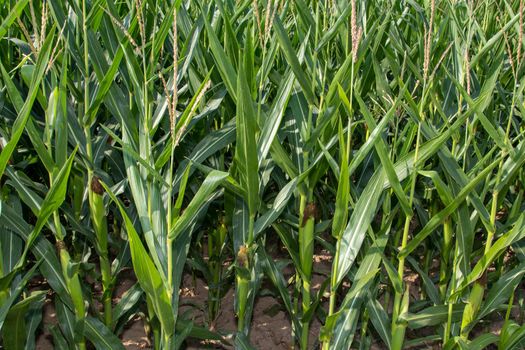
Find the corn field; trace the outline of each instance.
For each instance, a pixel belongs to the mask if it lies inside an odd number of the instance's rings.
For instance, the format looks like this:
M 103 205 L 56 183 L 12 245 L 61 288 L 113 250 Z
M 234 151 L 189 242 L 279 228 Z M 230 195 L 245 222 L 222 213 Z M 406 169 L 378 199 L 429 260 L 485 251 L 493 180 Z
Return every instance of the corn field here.
M 525 349 L 525 77 L 524 0 L 76 0 L 0 0 L 0 348 L 10 349 L 325 349 Z M 124 340 L 132 325 L 139 326 L 140 347 Z M 192 298 L 198 285 L 203 285 L 201 299 Z M 259 311 L 265 299 L 273 307 Z

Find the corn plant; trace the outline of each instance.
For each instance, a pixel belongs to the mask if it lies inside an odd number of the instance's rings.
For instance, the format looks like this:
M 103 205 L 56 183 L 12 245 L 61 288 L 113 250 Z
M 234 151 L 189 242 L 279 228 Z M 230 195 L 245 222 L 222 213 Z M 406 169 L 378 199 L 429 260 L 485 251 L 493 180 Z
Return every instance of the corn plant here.
M 43 335 L 49 335 L 54 347 L 68 349 L 123 349 L 125 328 L 140 322 L 153 349 L 178 349 L 192 346 L 249 349 L 270 346 L 259 342 L 257 300 L 271 297 L 290 322 L 288 348 L 311 349 L 389 348 L 518 349 L 525 347 L 524 303 L 525 243 L 525 147 L 524 0 L 474 1 L 242 0 L 19 1 L 3 0 L 0 9 L 0 344 L 5 349 L 31 349 L 41 346 Z M 204 305 L 180 302 L 185 275 L 201 280 L 208 285 Z M 236 327 L 220 328 L 223 314 L 235 317 Z M 132 274 L 132 285 L 121 291 L 128 274 Z M 50 304 L 57 322 L 48 323 Z

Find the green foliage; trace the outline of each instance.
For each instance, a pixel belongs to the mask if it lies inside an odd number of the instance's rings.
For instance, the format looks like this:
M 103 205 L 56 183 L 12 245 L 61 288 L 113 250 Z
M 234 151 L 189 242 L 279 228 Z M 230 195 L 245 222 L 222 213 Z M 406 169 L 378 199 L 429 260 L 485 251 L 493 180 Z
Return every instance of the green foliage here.
M 122 349 L 122 330 L 140 316 L 154 349 L 179 349 L 198 341 L 243 349 L 258 348 L 251 334 L 258 319 L 256 301 L 262 296 L 274 298 L 290 320 L 291 345 L 302 349 L 401 348 L 433 345 L 447 349 L 521 349 L 525 343 L 522 306 L 525 259 L 525 128 L 524 1 L 269 0 L 159 1 L 158 0 L 2 1 L 0 13 L 0 346 L 7 349 L 36 348 L 38 335 L 48 331 L 56 348 Z M 199 306 L 181 300 L 180 292 L 189 275 L 208 283 L 208 303 Z M 222 313 L 233 313 L 238 319 L 235 329 L 217 329 Z M 59 323 L 51 326 L 42 313 L 51 301 Z M 135 281 L 125 292 L 120 287 L 130 273 Z M 234 293 L 234 306 L 223 303 L 228 292 Z M 310 327 L 313 322 L 323 325 L 316 335 Z M 502 325 L 496 334 L 491 333 L 495 321 Z

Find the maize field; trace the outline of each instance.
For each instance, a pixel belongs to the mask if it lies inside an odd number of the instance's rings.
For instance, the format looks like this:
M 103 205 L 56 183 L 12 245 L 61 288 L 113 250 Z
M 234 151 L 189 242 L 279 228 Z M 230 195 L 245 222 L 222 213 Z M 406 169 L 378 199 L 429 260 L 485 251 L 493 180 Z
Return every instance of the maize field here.
M 7 349 L 390 349 L 525 349 L 525 49 L 523 0 L 0 0 L 0 348 Z

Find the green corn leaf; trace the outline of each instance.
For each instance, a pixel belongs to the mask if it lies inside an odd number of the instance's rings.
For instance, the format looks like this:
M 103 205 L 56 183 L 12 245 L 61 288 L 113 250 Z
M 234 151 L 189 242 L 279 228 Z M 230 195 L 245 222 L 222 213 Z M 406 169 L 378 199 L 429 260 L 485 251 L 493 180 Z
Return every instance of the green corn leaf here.
M 274 16 L 274 27 L 277 38 L 285 56 L 287 61 L 291 67 L 294 73 L 297 80 L 301 86 L 303 92 L 310 105 L 317 105 L 316 100 L 313 94 L 312 87 L 307 78 L 303 69 L 302 69 L 296 54 L 291 43 L 287 33 L 283 25 L 279 16 Z
M 379 124 L 376 124 L 364 102 L 358 93 L 356 93 L 356 99 L 359 104 L 364 117 L 369 128 L 372 132 L 367 140 L 353 160 L 350 166 L 350 174 L 352 174 L 368 152 L 368 147 L 374 146 L 384 168 L 387 177 L 404 211 L 405 215 L 410 216 L 414 213 L 408 201 L 408 197 L 405 193 L 402 187 L 395 171 L 394 165 L 389 156 L 384 142 L 382 138 L 381 134 L 387 123 L 390 122 L 399 105 L 401 95 L 396 100 L 385 116 L 382 119 Z
M 54 246 L 46 239 L 41 236 L 35 241 L 31 249 L 36 258 L 43 260 L 40 269 L 49 284 L 56 293 L 60 295 L 63 300 L 69 300 L 66 283 L 62 274 L 61 268 L 56 254 L 51 254 L 54 250 Z M 24 220 L 19 213 L 9 206 L 3 204 L 1 216 L 4 223 L 26 241 L 31 231 L 31 228 Z
M 396 293 L 402 294 L 403 292 L 402 282 L 397 271 L 390 260 L 386 257 L 382 255 L 382 260 L 383 266 L 384 266 L 388 276 Z
M 7 32 L 9 28 L 14 22 L 17 18 L 19 18 L 22 12 L 25 8 L 29 1 L 27 0 L 22 0 L 16 2 L 15 6 L 12 7 L 10 12 L 9 13 L 6 17 L 2 19 L 2 23 L 0 25 L 0 37 L 3 38 Z
M 97 350 L 108 349 L 126 349 L 123 345 L 121 340 L 115 335 L 99 320 L 95 318 L 91 317 L 87 317 L 86 319 L 84 331 L 86 336 L 93 344 Z
M 505 34 L 519 19 L 519 14 L 516 14 L 507 22 L 505 24 L 499 31 L 488 40 L 484 44 L 482 48 L 473 56 L 470 64 L 475 65 L 487 52 L 489 50 L 497 43 L 498 43 Z
M 18 281 L 16 283 L 13 287 L 14 287 L 9 296 L 3 303 L 3 304 L 0 308 L 0 330 L 2 329 L 10 311 L 11 307 L 17 299 L 26 285 L 33 276 L 36 270 L 40 264 L 42 260 L 40 260 L 35 263 L 27 273 Z
M 42 320 L 42 308 L 44 304 L 45 299 L 45 295 L 43 293 L 40 297 L 33 301 L 29 307 L 25 315 L 26 327 L 26 337 L 24 350 L 28 350 L 36 348 L 36 333 L 39 326 Z
M 237 134 L 235 154 L 235 158 L 240 179 L 240 183 L 247 195 L 246 201 L 250 215 L 254 216 L 259 203 L 259 182 L 256 137 L 256 118 L 252 100 L 246 80 L 244 67 L 240 66 L 237 82 L 237 91 L 238 101 L 236 113 L 236 130 Z
M 294 316 L 293 305 L 288 291 L 286 282 L 282 274 L 278 269 L 275 263 L 272 258 L 268 256 L 266 252 L 262 249 L 259 249 L 260 254 L 262 261 L 262 265 L 266 275 L 278 290 L 285 307 L 290 315 Z M 292 317 L 292 321 L 298 332 L 300 334 L 301 327 L 301 323 L 297 317 Z
M 408 328 L 413 329 L 419 329 L 424 327 L 428 327 L 441 324 L 447 320 L 449 310 L 448 309 L 448 305 L 438 305 L 426 308 L 414 314 L 410 313 L 401 314 L 400 317 L 403 321 L 408 322 Z M 452 320 L 456 321 L 460 320 L 463 313 L 464 306 L 460 304 L 455 304 L 453 307 L 452 316 Z
M 46 68 L 50 58 L 50 54 L 54 37 L 53 33 L 48 35 L 44 43 L 31 78 L 30 90 L 28 96 L 21 109 L 16 120 L 13 125 L 13 130 L 11 138 L 2 150 L 0 154 L 0 178 L 3 174 L 6 166 L 24 130 L 25 125 L 29 119 L 34 102 L 39 91 L 39 86 L 44 76 Z
M 511 322 L 510 325 L 507 323 L 502 331 L 502 335 L 500 336 L 500 340 L 498 344 L 498 350 L 509 349 L 515 350 L 522 349 L 525 341 L 525 326 L 520 326 L 513 322 Z
M 349 17 L 351 9 L 351 6 L 345 6 L 344 9 L 337 19 L 336 21 L 330 28 L 323 36 L 318 44 L 316 50 L 319 50 L 324 46 L 335 36 L 342 24 L 346 22 L 348 17 Z
M 400 251 L 400 256 L 405 257 L 409 254 L 431 233 L 435 230 L 437 226 L 443 223 L 443 221 L 457 209 L 465 199 L 470 192 L 473 191 L 480 181 L 486 178 L 489 173 L 499 164 L 499 159 L 490 164 L 481 172 L 466 186 L 455 196 L 454 201 L 437 214 L 433 216 L 431 220 L 425 226 L 406 246 L 403 250 Z
M 492 344 L 494 344 L 498 342 L 499 338 L 498 336 L 490 333 L 486 334 L 483 334 L 477 337 L 473 340 L 469 342 L 465 349 L 484 349 L 488 347 Z M 463 346 L 461 343 L 459 345 Z
M 20 349 L 24 348 L 26 342 L 27 326 L 25 317 L 29 308 L 34 302 L 43 301 L 45 293 L 45 291 L 37 291 L 11 307 L 5 319 L 5 323 L 2 331 L 4 342 L 4 347 L 6 350 L 15 349 Z
M 209 22 L 204 15 L 204 22 L 209 38 L 209 42 L 210 48 L 212 52 L 219 72 L 224 81 L 229 94 L 235 102 L 238 98 L 237 94 L 238 92 L 237 85 L 237 74 L 233 65 L 231 61 L 226 54 L 225 50 L 221 45 L 219 40 L 214 30 Z
M 261 234 L 263 233 L 266 228 L 273 224 L 273 223 L 280 215 L 284 210 L 290 199 L 297 187 L 298 179 L 296 178 L 291 181 L 281 189 L 281 190 L 277 195 L 270 210 L 261 215 L 254 223 L 254 232 L 255 240 Z
M 88 111 L 84 119 L 86 125 L 91 125 L 95 118 L 96 114 L 102 103 L 106 97 L 117 75 L 120 64 L 123 57 L 123 52 L 122 48 L 119 48 L 109 68 L 106 72 L 104 78 L 101 80 L 95 97 L 91 103 Z
M 165 285 L 165 279 L 159 272 L 143 245 L 138 234 L 135 229 L 131 220 L 127 214 L 124 208 L 118 199 L 107 185 L 101 183 L 110 197 L 117 205 L 124 220 L 130 246 L 133 266 L 139 282 L 143 289 L 152 300 L 157 317 L 165 330 L 171 335 L 175 327 L 175 322 L 170 303 L 170 298 Z
M 457 294 L 467 286 L 479 279 L 496 258 L 510 246 L 525 236 L 525 214 L 522 214 L 516 221 L 512 229 L 503 235 L 493 244 L 489 250 L 476 264 L 461 286 L 456 292 Z
M 235 342 L 234 340 L 235 347 L 236 349 L 245 350 L 255 350 L 255 348 L 250 345 L 249 341 L 246 336 L 246 335 L 240 332 L 238 332 L 235 337 Z
M 233 119 L 219 130 L 214 131 L 202 139 L 193 149 L 187 160 L 183 160 L 180 164 L 174 177 L 174 186 L 176 187 L 179 185 L 184 172 L 189 162 L 199 164 L 218 151 L 224 149 L 234 141 L 236 133 L 235 124 L 235 119 Z M 161 163 L 161 158 L 160 156 L 155 165 L 157 169 L 162 167 L 164 164 L 164 159 Z M 191 167 L 189 175 L 193 173 L 195 167 Z M 169 159 L 169 152 L 162 152 L 167 154 L 166 163 Z
M 266 119 L 257 142 L 258 142 L 257 152 L 258 158 L 258 164 L 260 168 L 265 159 L 268 153 L 281 124 L 282 119 L 285 113 L 287 104 L 290 97 L 295 78 L 290 69 L 285 75 L 277 92 L 277 96 L 268 117 Z
M 217 171 L 215 170 L 209 173 L 201 186 L 179 218 L 177 218 L 172 229 L 169 233 L 169 238 L 174 239 L 190 226 L 195 219 L 195 215 L 198 211 L 207 201 L 210 196 L 216 189 L 227 177 L 228 173 Z
M 195 115 L 195 111 L 197 107 L 197 103 L 201 102 L 200 100 L 211 82 L 209 80 L 212 73 L 211 69 L 204 78 L 198 89 L 196 91 L 194 95 L 181 115 L 177 120 L 176 129 L 176 133 L 179 134 L 180 132 L 180 138 L 185 131 L 190 122 Z
M 113 327 L 115 327 L 120 318 L 124 316 L 132 307 L 138 303 L 140 299 L 143 294 L 143 290 L 141 288 L 139 283 L 135 283 L 134 285 L 123 294 L 119 302 L 114 306 L 112 317 L 113 315 Z
M 357 280 L 350 290 L 346 295 L 342 305 L 340 311 L 332 316 L 337 320 L 335 326 L 334 333 L 332 337 L 333 349 L 343 349 L 344 346 L 350 345 L 353 334 L 348 333 L 349 327 L 352 319 L 352 315 L 358 311 L 359 306 L 362 302 L 362 295 L 369 283 L 375 276 L 379 270 L 375 269 L 368 272 Z
M 505 133 L 501 127 L 497 129 L 489 119 L 485 115 L 483 112 L 487 107 L 494 89 L 496 83 L 495 79 L 497 79 L 499 71 L 502 65 L 502 59 L 492 69 L 493 71 L 490 76 L 493 81 L 489 80 L 482 88 L 478 97 L 478 99 L 483 100 L 484 104 L 476 104 L 463 87 L 457 80 L 449 74 L 450 79 L 454 82 L 456 87 L 460 90 L 463 96 L 472 108 L 477 108 L 476 115 L 480 120 L 483 127 L 492 139 L 501 149 L 506 150 L 513 151 L 505 141 Z
M 25 258 L 29 250 L 52 214 L 61 206 L 66 196 L 67 186 L 68 180 L 72 165 L 77 150 L 76 147 L 62 168 L 56 176 L 46 196 L 42 202 L 40 209 L 38 213 L 38 218 L 33 229 L 27 238 L 25 247 L 22 256 L 16 266 L 22 266 L 25 262 Z
M 68 344 L 62 333 L 61 333 L 59 328 L 58 325 L 54 325 L 49 329 L 52 336 L 54 345 L 56 349 L 63 350 L 71 348 L 73 345 Z
M 393 349 L 402 349 L 404 346 L 406 329 L 408 325 L 408 323 L 400 318 L 398 318 L 396 322 L 392 324 L 392 339 L 391 341 Z M 404 293 L 402 294 L 402 298 L 399 305 L 399 314 L 402 315 L 408 313 L 410 286 L 406 285 Z
M 59 323 L 62 334 L 67 342 L 70 344 L 75 344 L 75 325 L 76 323 L 75 316 L 72 310 L 69 309 L 59 298 L 55 298 L 55 304 L 57 319 Z
M 424 289 L 430 299 L 434 304 L 438 305 L 442 303 L 438 290 L 435 285 L 433 281 L 429 276 L 419 265 L 412 257 L 408 256 L 406 259 L 409 263 L 419 275 L 422 280 Z
M 173 210 L 175 210 L 173 214 L 175 218 L 178 218 L 180 214 L 182 207 L 184 196 L 186 189 L 189 176 L 191 168 L 191 164 L 189 162 L 182 176 L 176 201 Z
M 336 285 L 339 285 L 348 272 L 361 247 L 362 241 L 369 224 L 375 214 L 380 196 L 382 192 L 380 186 L 383 180 L 383 173 L 379 173 L 379 176 L 374 177 L 362 193 L 356 204 L 347 226 L 341 237 L 340 250 L 340 254 L 336 268 Z
M 368 292 L 366 288 L 368 282 L 363 284 L 368 278 L 373 278 L 378 271 L 381 263 L 381 254 L 385 248 L 388 240 L 387 234 L 390 230 L 392 220 L 391 219 L 384 224 L 375 241 L 367 250 L 360 266 L 355 275 L 354 280 L 359 282 L 354 283 L 351 289 L 360 287 L 355 294 L 348 292 L 338 312 L 332 317 L 328 317 L 326 323 L 321 332 L 326 334 L 331 335 L 331 348 L 338 349 L 348 349 L 353 341 L 358 319 L 360 308 Z
M 522 263 L 503 275 L 490 288 L 487 295 L 484 300 L 478 316 L 481 319 L 495 310 L 508 300 L 510 296 L 515 290 L 525 273 L 525 263 Z
M 350 197 L 350 185 L 349 160 L 349 156 L 343 135 L 341 122 L 339 125 L 339 143 L 341 148 L 340 155 L 340 167 L 339 180 L 336 197 L 334 217 L 332 227 L 332 235 L 338 239 L 339 239 L 344 229 L 344 226 L 347 221 L 348 213 L 348 208 Z M 348 130 L 349 134 L 352 130 Z
M 367 304 L 367 308 L 369 312 L 370 318 L 375 329 L 377 331 L 385 345 L 389 348 L 391 347 L 391 323 L 386 312 L 383 307 L 379 301 L 374 299 L 370 299 Z
M 48 172 L 52 172 L 55 165 L 41 139 L 41 136 L 39 132 L 36 128 L 30 117 L 29 117 L 26 123 L 26 130 L 35 148 L 35 150 L 46 168 Z M 0 69 L 2 73 L 3 81 L 6 86 L 6 89 L 17 113 L 21 113 L 24 106 L 24 102 L 22 97 L 9 75 L 5 70 L 4 66 L 0 63 Z M 52 92 L 50 99 L 52 102 L 55 96 Z M 54 104 L 50 103 L 50 107 Z

